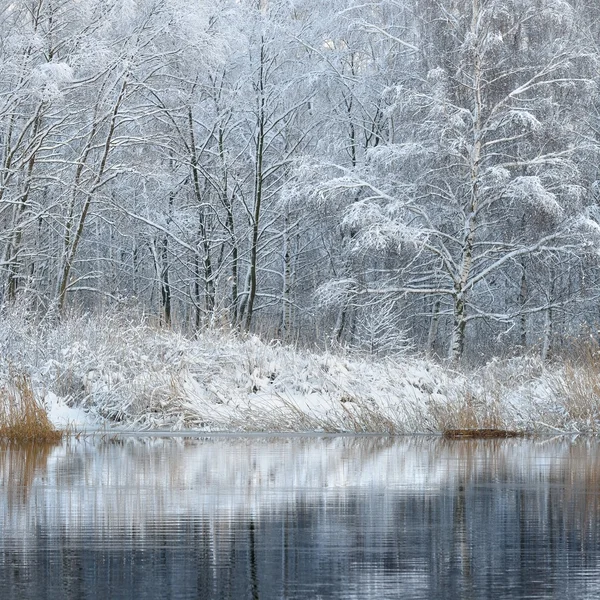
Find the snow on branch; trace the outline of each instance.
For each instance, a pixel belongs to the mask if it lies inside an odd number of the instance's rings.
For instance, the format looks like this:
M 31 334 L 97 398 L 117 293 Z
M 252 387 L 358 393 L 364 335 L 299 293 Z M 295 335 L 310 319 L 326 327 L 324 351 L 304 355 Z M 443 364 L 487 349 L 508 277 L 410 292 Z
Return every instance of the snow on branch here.
M 391 218 L 379 204 L 369 201 L 357 201 L 349 207 L 342 221 L 342 226 L 359 231 L 355 239 L 354 246 L 354 251 L 369 250 L 383 250 L 389 248 L 399 248 L 402 243 L 408 243 L 414 245 L 421 243 L 425 235 L 424 231 L 420 228 L 407 225 L 398 219 Z
M 33 83 L 42 100 L 47 101 L 51 101 L 61 96 L 61 87 L 65 84 L 73 81 L 73 71 L 70 65 L 64 62 L 50 62 L 38 66 L 33 70 L 32 77 Z
M 531 132 L 539 131 L 542 126 L 540 122 L 533 113 L 526 110 L 520 110 L 512 109 L 506 114 L 502 120 L 501 125 L 511 125 L 520 128 L 522 131 Z
M 401 314 L 397 307 L 396 302 L 392 300 L 372 306 L 364 307 L 358 316 L 356 325 L 357 333 L 355 345 L 359 351 L 365 352 L 369 355 L 383 357 L 383 356 L 396 357 L 404 356 L 413 349 L 413 345 L 407 333 L 402 327 L 400 318 Z
M 354 193 L 364 185 L 349 173 L 338 177 L 339 168 L 303 157 L 296 159 L 292 175 L 282 187 L 279 196 L 281 206 L 289 208 L 297 204 L 306 205 L 307 202 L 316 207 L 328 205 L 334 197 L 342 196 L 349 191 Z
M 321 285 L 316 291 L 315 295 L 317 304 L 323 307 L 337 307 L 347 305 L 351 298 L 356 295 L 359 285 L 356 279 L 350 278 L 343 279 L 331 280 Z
M 482 185 L 482 189 L 491 190 L 498 188 L 498 186 L 505 186 L 510 179 L 510 171 L 504 167 L 498 166 L 493 166 L 486 169 L 482 170 L 481 179 Z
M 570 3 L 565 0 L 547 0 L 541 11 L 542 16 L 559 26 L 567 28 L 567 27 L 571 27 L 575 19 L 575 14 L 573 8 Z
M 574 223 L 574 228 L 580 232 L 584 237 L 588 245 L 594 247 L 596 252 L 600 253 L 600 208 L 597 206 L 592 206 L 587 209 L 585 213 L 579 216 Z
M 510 199 L 530 205 L 533 209 L 541 211 L 549 215 L 557 218 L 562 216 L 563 210 L 556 198 L 556 195 L 546 190 L 539 176 L 520 176 L 513 180 L 506 188 L 504 195 Z
M 368 162 L 374 162 L 388 164 L 397 161 L 404 161 L 413 158 L 422 157 L 431 152 L 427 147 L 420 143 L 414 142 L 400 144 L 392 144 L 380 145 L 366 150 L 366 158 Z

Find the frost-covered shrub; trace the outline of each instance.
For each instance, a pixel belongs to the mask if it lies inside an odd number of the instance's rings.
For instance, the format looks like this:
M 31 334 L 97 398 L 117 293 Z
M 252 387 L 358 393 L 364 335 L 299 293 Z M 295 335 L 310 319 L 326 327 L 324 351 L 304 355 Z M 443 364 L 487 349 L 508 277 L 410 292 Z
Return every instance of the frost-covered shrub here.
M 353 346 L 369 355 L 378 357 L 389 356 L 397 357 L 406 355 L 414 348 L 402 326 L 399 315 L 394 302 L 388 302 L 371 307 L 366 307 L 359 314 L 356 325 L 356 341 Z

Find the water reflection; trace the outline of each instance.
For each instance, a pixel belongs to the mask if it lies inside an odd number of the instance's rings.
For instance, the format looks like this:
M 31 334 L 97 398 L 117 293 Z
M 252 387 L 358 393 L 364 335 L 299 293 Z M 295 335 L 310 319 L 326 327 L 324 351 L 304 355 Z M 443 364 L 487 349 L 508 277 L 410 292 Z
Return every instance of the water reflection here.
M 436 438 L 316 437 L 215 437 L 204 439 L 142 437 L 138 438 L 69 440 L 55 447 L 0 445 L 0 514 L 3 522 L 0 543 L 0 598 L 252 598 L 596 598 L 600 596 L 600 444 L 592 439 L 449 441 Z
M 38 473 L 44 473 L 48 459 L 55 445 L 50 443 L 32 444 L 26 444 L 7 441 L 0 443 L 0 486 L 4 493 L 3 497 L 10 511 L 17 505 L 17 511 L 22 510 L 21 505 L 26 505 L 28 493 Z

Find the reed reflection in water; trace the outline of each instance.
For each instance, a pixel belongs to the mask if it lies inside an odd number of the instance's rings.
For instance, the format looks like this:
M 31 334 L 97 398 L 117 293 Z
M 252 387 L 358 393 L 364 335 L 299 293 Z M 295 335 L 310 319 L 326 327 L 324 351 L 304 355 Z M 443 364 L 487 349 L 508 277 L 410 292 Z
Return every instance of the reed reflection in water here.
M 199 598 L 264 599 L 287 598 L 600 598 L 600 444 L 592 439 L 454 441 L 425 437 L 390 438 L 368 437 L 214 437 L 200 439 L 142 437 L 71 439 L 53 447 L 0 445 L 0 514 L 3 522 L 0 543 L 0 598 Z

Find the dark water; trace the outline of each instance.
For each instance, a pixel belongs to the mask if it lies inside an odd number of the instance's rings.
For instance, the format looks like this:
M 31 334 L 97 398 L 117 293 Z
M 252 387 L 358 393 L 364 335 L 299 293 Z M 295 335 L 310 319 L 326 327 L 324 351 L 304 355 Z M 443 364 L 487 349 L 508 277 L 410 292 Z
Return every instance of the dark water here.
M 600 444 L 592 439 L 563 440 L 447 441 L 435 438 L 315 437 L 259 438 L 214 437 L 209 439 L 140 438 L 72 440 L 59 447 L 0 446 L 0 599 L 96 599 L 121 598 L 168 599 L 421 598 L 426 599 L 600 598 Z

